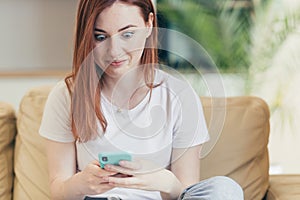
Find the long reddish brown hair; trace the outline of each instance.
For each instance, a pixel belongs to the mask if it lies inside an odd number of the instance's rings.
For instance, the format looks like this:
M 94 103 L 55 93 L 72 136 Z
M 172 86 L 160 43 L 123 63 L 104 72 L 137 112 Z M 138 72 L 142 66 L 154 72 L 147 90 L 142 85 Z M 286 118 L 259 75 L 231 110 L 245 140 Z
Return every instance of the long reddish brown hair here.
M 101 76 L 97 72 L 97 68 L 91 53 L 94 47 L 95 40 L 94 35 L 94 29 L 97 16 L 105 9 L 109 7 L 118 1 L 124 3 L 137 6 L 140 8 L 141 14 L 146 23 L 149 19 L 149 14 L 153 12 L 153 30 L 151 35 L 147 38 L 145 48 L 142 55 L 140 64 L 144 66 L 144 74 L 145 82 L 152 92 L 154 79 L 154 71 L 158 61 L 157 52 L 157 25 L 154 7 L 151 0 L 80 0 L 78 6 L 75 30 L 75 40 L 73 58 L 72 73 L 65 78 L 66 83 L 71 96 L 71 115 L 72 131 L 75 138 L 79 138 L 80 142 L 85 142 L 94 138 L 97 136 L 99 131 L 105 133 L 107 125 L 107 122 L 102 112 L 100 103 L 102 83 Z M 98 121 L 103 129 L 98 131 Z

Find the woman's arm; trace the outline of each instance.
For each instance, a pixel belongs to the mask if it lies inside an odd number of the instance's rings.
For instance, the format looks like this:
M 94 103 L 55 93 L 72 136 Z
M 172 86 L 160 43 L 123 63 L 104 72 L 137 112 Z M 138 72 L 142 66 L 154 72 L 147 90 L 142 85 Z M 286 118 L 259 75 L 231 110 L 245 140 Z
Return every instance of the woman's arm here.
M 201 145 L 198 145 L 193 147 L 185 149 L 186 148 L 173 148 L 172 153 L 172 157 L 171 170 L 173 173 L 177 178 L 181 184 L 181 187 L 180 191 L 173 191 L 173 194 L 161 193 L 162 198 L 167 200 L 172 199 L 174 199 L 171 197 L 175 195 L 179 196 L 183 191 L 183 190 L 189 186 L 199 182 L 200 174 L 200 169 L 199 154 L 200 156 Z
M 84 198 L 86 194 L 100 194 L 112 188 L 113 187 L 109 185 L 104 181 L 103 177 L 113 174 L 115 174 L 101 169 L 98 162 L 94 161 L 87 166 L 82 172 L 76 173 L 76 158 L 75 143 L 62 143 L 49 140 L 46 140 L 46 151 L 48 159 L 49 179 L 50 184 L 50 188 L 52 199 L 62 200 L 66 200 L 70 199 L 75 200 Z
M 75 146 L 74 142 L 70 143 L 63 143 L 55 142 L 50 140 L 46 140 L 46 150 L 48 161 L 49 180 L 50 184 L 50 189 L 51 195 L 53 199 L 83 199 L 83 194 L 79 194 L 79 190 L 74 189 L 72 193 L 69 188 L 71 187 L 72 183 L 72 179 L 76 178 L 72 176 L 74 176 L 76 172 L 76 163 Z
M 180 149 L 180 148 L 173 149 L 172 153 L 172 157 L 171 170 L 180 181 L 183 184 L 184 188 L 196 183 L 199 182 L 200 176 L 200 163 L 199 158 L 201 150 L 202 145 L 198 145 L 196 146 L 185 149 L 185 148 Z

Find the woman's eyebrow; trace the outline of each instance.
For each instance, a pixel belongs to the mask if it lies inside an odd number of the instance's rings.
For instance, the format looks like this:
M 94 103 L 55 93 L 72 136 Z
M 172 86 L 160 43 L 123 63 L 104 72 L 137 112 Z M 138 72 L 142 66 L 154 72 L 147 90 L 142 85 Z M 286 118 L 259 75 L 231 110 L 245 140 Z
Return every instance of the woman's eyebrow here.
M 118 30 L 118 32 L 120 32 L 129 28 L 134 27 L 138 27 L 135 25 L 128 25 Z
M 101 29 L 95 28 L 94 31 L 106 33 L 107 32 Z
M 134 27 L 138 27 L 135 25 L 128 25 L 118 30 L 118 32 L 120 32 L 129 28 Z M 107 32 L 101 29 L 95 28 L 94 30 L 98 32 L 102 32 L 105 33 Z

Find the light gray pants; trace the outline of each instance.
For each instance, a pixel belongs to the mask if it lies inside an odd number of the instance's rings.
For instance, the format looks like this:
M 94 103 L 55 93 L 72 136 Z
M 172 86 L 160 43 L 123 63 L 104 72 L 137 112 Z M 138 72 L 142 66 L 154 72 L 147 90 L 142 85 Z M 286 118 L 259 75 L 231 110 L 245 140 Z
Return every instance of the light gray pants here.
M 216 176 L 202 181 L 189 187 L 183 192 L 179 198 L 179 200 L 242 200 L 244 199 L 243 195 L 243 191 L 239 184 L 238 184 L 233 180 L 227 177 L 223 176 Z

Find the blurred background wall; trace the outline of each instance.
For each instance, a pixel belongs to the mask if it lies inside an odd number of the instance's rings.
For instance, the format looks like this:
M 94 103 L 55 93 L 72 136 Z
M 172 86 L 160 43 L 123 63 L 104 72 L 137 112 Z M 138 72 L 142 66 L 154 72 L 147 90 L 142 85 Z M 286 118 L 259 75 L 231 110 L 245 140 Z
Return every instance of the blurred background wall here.
M 69 69 L 71 65 L 73 33 L 76 6 L 78 0 L 0 0 L 0 22 L 1 26 L 0 41 L 0 70 L 19 71 L 42 69 L 50 69 L 52 70 Z
M 37 85 L 52 84 L 56 82 L 60 79 L 71 69 L 72 57 L 73 35 L 75 16 L 75 12 L 78 0 L 2 0 L 0 2 L 0 92 L 1 90 L 0 100 L 10 102 L 17 108 L 21 98 L 28 89 Z

